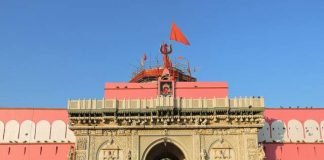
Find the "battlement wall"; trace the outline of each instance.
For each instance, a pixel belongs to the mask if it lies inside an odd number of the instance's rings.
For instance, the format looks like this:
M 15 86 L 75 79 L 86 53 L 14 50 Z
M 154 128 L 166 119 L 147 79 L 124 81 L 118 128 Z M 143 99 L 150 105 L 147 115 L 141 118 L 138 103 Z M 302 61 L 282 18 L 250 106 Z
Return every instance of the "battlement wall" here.
M 72 100 L 68 100 L 68 109 L 101 109 L 156 109 L 162 107 L 171 107 L 187 109 L 192 108 L 249 108 L 264 107 L 264 98 L 260 97 L 230 98 L 200 98 L 196 99 L 188 98 L 175 98 L 167 96 L 159 96 L 159 97 L 148 99 L 125 99 L 121 100 L 115 99 L 104 99 L 100 100 L 94 99 L 84 100 L 86 99 Z

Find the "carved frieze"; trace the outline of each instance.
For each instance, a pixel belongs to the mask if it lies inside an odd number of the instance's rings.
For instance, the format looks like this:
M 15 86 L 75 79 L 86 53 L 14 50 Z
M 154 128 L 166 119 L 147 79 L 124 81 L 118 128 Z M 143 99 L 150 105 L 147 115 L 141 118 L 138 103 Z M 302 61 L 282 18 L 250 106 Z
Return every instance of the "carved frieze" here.
M 77 151 L 76 154 L 77 152 L 76 156 L 76 160 L 86 160 L 86 154 L 83 150 L 83 152 Z
M 87 148 L 87 144 L 88 142 L 87 137 L 81 137 L 77 138 L 77 150 L 86 150 Z

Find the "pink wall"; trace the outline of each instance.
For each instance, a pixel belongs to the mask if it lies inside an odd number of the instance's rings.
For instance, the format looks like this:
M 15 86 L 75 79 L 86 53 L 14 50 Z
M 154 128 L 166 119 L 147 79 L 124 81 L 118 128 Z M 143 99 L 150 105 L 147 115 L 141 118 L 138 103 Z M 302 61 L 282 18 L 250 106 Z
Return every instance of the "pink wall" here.
M 41 120 L 46 120 L 51 123 L 56 120 L 61 120 L 65 122 L 66 124 L 68 121 L 68 117 L 67 110 L 62 108 L 63 109 L 45 108 L 0 108 L 0 120 L 4 123 L 11 120 L 15 120 L 19 123 L 23 122 L 25 120 L 30 120 L 36 123 Z
M 316 121 L 318 122 L 322 122 L 320 121 L 324 120 L 324 108 L 316 108 L 308 109 L 304 108 L 294 109 L 282 108 L 284 109 L 278 108 L 268 108 L 264 111 L 264 115 L 268 122 L 268 123 L 273 121 L 276 120 L 281 120 L 287 124 L 289 120 L 295 119 L 301 121 L 299 122 L 304 123 L 304 121 L 311 119 Z
M 46 143 L 42 144 L 0 144 L 0 159 L 3 160 L 66 160 L 70 149 L 71 147 L 75 147 L 73 143 L 64 143 L 66 144 L 58 143 Z
M 283 144 L 279 143 L 275 143 L 271 144 L 264 144 L 265 151 L 267 160 L 324 160 L 324 144 L 307 143 L 303 144 L 293 143 L 287 143 Z
M 314 143 L 301 142 L 293 143 L 288 142 L 278 143 L 266 143 L 264 144 L 267 160 L 324 160 L 324 142 Z M 271 127 L 270 129 L 270 133 L 273 131 L 272 126 L 272 122 L 276 120 L 280 120 L 284 122 L 287 127 L 286 129 L 290 129 L 289 128 L 288 123 L 289 121 L 294 119 L 300 121 L 304 128 L 304 123 L 307 120 L 315 120 L 319 125 L 324 119 L 324 108 L 301 108 L 297 109 L 297 108 L 292 109 L 286 108 L 280 109 L 282 108 L 267 108 L 264 112 L 264 116 Z M 304 129 L 302 131 L 305 139 Z M 322 133 L 320 130 L 318 132 Z M 288 134 L 288 139 L 290 138 Z
M 145 98 L 149 99 L 152 98 L 156 98 L 158 94 L 158 86 L 156 81 L 151 83 L 105 83 L 105 99 L 115 99 L 113 98 L 122 99 L 141 99 Z M 176 97 L 191 98 L 224 98 L 228 96 L 228 86 L 226 82 L 175 82 L 175 89 L 176 87 L 175 93 Z
M 114 98 L 121 99 L 134 99 L 155 98 L 157 95 L 157 83 L 106 83 L 105 86 L 105 91 L 104 95 L 105 99 L 116 99 Z
M 228 84 L 225 82 L 177 82 L 176 85 L 176 97 L 193 98 L 224 98 L 228 96 Z

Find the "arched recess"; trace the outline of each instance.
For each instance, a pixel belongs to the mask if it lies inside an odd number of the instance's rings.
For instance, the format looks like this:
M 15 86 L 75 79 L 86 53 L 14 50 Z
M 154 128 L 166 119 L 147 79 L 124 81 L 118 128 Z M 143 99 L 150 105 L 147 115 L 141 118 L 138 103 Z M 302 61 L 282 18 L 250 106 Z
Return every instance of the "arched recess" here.
M 4 128 L 4 124 L 1 120 L 0 122 L 0 142 L 3 142 Z
M 222 159 L 231 160 L 236 160 L 236 156 L 235 151 L 232 145 L 225 140 L 226 139 L 220 138 L 216 140 L 211 144 L 211 145 L 208 150 L 209 155 L 209 159 L 214 160 L 224 160 Z
M 270 126 L 266 121 L 264 125 L 259 131 L 258 134 L 258 141 L 261 142 L 269 142 L 271 141 L 270 134 Z
M 314 120 L 307 120 L 304 122 L 304 126 L 305 140 L 307 142 L 316 142 L 320 140 L 320 128 L 318 123 Z
M 65 140 L 66 129 L 66 125 L 64 121 L 60 120 L 56 120 L 52 123 L 51 130 L 51 141 L 60 142 Z
M 15 120 L 11 120 L 7 122 L 5 126 L 4 141 L 7 142 L 14 141 L 18 141 L 19 127 L 19 123 Z
M 98 160 L 109 160 L 125 159 L 124 156 L 123 152 L 115 142 L 114 139 L 110 138 L 110 139 L 101 144 L 98 150 L 96 158 Z
M 188 160 L 191 158 L 188 158 L 187 153 L 182 145 L 176 141 L 172 139 L 168 138 L 164 137 L 166 138 L 161 138 L 154 141 L 146 148 L 144 152 L 142 158 L 141 156 L 141 160 L 151 160 L 147 158 L 150 158 L 152 152 L 153 153 L 158 149 L 164 148 L 165 149 L 168 147 L 172 147 L 173 151 L 173 153 L 170 153 L 176 156 L 174 157 L 177 158 L 180 160 Z M 175 152 L 182 152 L 178 155 L 175 155 L 174 151 Z M 167 150 L 170 151 L 170 149 Z M 158 151 L 161 152 L 161 150 Z M 155 156 L 154 153 L 153 156 Z M 159 156 L 158 154 L 157 156 Z M 176 158 L 175 160 L 177 160 Z M 161 146 L 162 145 L 164 146 Z
M 324 140 L 324 120 L 323 121 L 322 120 L 320 124 L 321 132 L 322 140 Z
M 38 141 L 49 141 L 50 137 L 50 124 L 49 122 L 45 120 L 43 120 L 39 121 L 36 125 L 36 134 L 35 138 L 36 136 L 35 140 Z
M 287 140 L 287 131 L 286 126 L 284 122 L 280 120 L 276 120 L 272 122 L 271 127 L 272 130 L 271 134 L 272 140 L 276 142 L 283 142 Z
M 301 122 L 295 119 L 293 119 L 288 122 L 288 135 L 291 142 L 302 142 L 304 138 L 303 131 L 303 127 Z
M 66 136 L 66 140 L 70 142 L 75 142 L 76 140 L 76 138 L 73 131 L 69 129 L 69 125 L 67 125 L 66 131 L 67 129 Z
M 35 131 L 35 123 L 32 121 L 30 120 L 26 120 L 22 122 L 20 126 L 20 130 L 19 139 L 20 142 L 32 142 L 34 141 Z

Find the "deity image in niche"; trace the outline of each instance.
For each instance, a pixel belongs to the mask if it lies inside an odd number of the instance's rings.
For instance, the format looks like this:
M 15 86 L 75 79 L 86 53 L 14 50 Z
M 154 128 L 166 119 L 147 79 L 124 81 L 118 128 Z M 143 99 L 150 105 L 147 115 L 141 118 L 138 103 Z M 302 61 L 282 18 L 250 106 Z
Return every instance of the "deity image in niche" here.
M 172 86 L 172 82 L 161 82 L 160 85 L 160 95 L 165 95 L 163 96 L 172 95 L 173 91 Z

